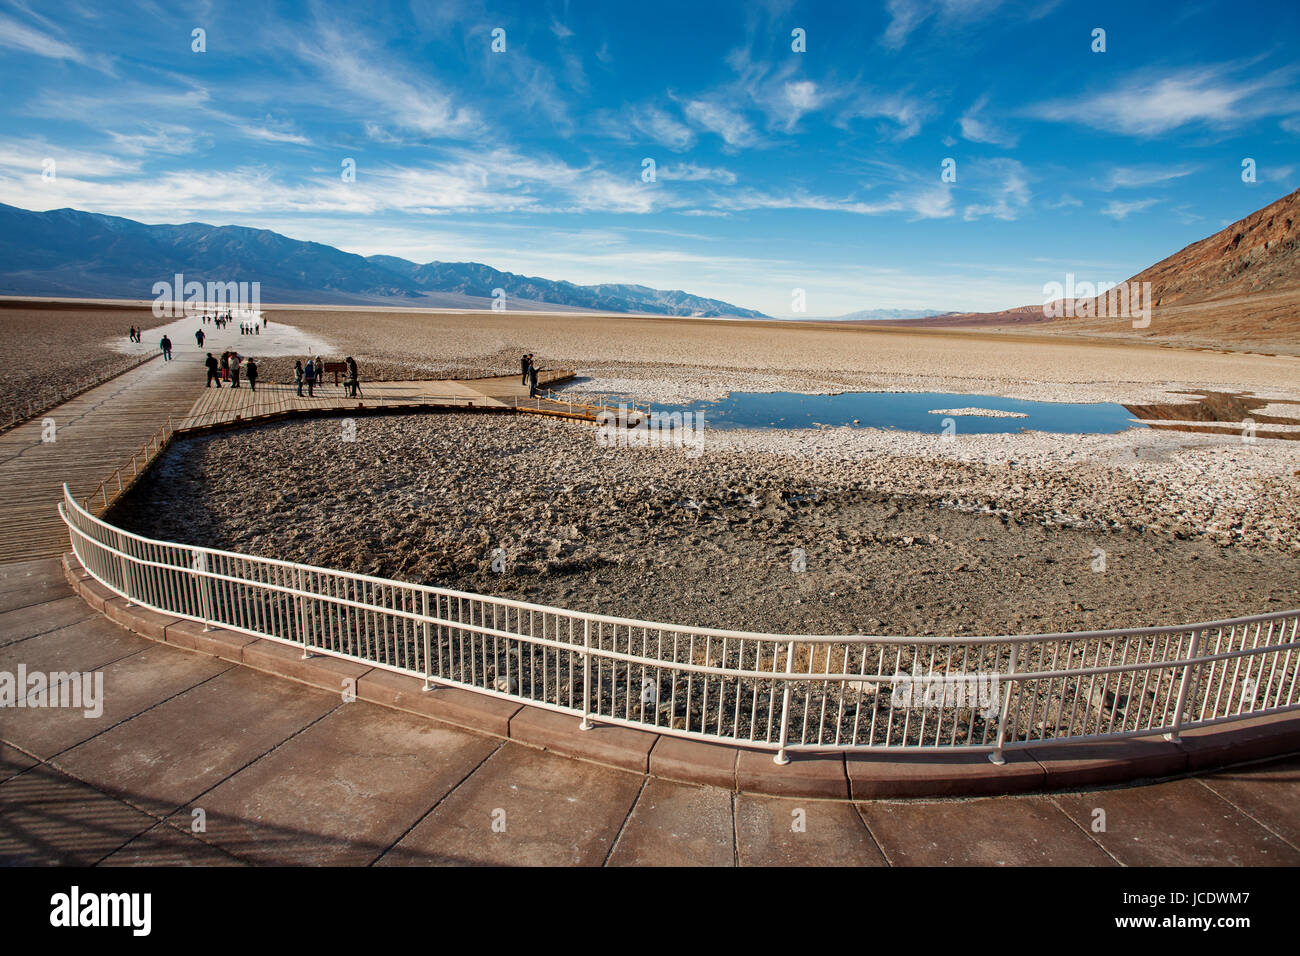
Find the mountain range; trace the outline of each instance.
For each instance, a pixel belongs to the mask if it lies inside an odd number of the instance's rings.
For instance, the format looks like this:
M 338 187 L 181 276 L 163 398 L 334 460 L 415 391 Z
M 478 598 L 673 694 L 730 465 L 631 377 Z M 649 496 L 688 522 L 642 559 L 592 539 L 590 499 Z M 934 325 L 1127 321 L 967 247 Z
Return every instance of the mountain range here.
M 514 274 L 473 262 L 413 262 L 384 254 L 365 257 L 319 243 L 295 240 L 269 230 L 204 224 L 149 225 L 128 219 L 68 209 L 37 212 L 0 204 L 0 295 L 151 300 L 153 284 L 183 273 L 187 282 L 260 282 L 261 300 L 268 303 L 359 304 L 468 309 L 490 307 L 495 288 L 504 290 L 508 307 L 552 311 L 568 309 L 681 316 L 767 318 L 762 313 L 711 298 L 629 284 L 584 285 Z
M 1127 280 L 1131 283 L 1149 283 L 1154 310 L 1149 326 L 1137 328 L 1127 316 L 1097 317 L 1101 310 L 1094 304 L 1088 311 L 1089 317 L 1080 317 L 1077 299 L 1067 313 L 1076 317 L 1045 318 L 1042 303 L 988 313 L 955 313 L 889 323 L 894 325 L 941 327 L 979 326 L 1092 335 L 1103 334 L 1188 346 L 1257 350 L 1300 355 L 1300 193 L 1299 189 L 1161 260 Z

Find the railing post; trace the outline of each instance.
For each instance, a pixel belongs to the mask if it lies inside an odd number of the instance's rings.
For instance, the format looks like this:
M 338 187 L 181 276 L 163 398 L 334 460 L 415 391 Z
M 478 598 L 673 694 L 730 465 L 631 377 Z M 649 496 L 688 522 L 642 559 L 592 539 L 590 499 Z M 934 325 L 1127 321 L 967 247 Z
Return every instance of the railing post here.
M 431 649 L 430 624 L 428 618 L 428 591 L 422 591 L 423 640 L 425 680 L 423 690 L 427 691 L 432 689 L 431 676 Z
M 1180 739 L 1180 733 L 1185 705 L 1190 682 L 1192 668 L 1197 666 L 1191 662 L 1198 654 L 1201 631 L 1193 631 L 1188 653 L 1188 663 L 1184 664 L 1176 705 L 1173 728 L 1170 732 L 1163 735 L 1165 740 L 1177 743 Z
M 1006 727 L 1011 701 L 1011 689 L 1015 684 L 1014 679 L 1009 679 L 1006 683 L 999 719 L 995 748 L 988 756 L 989 761 L 998 766 L 1005 764 L 1005 757 L 1003 752 L 1006 736 Z M 1017 671 L 1018 656 L 1020 644 L 1013 644 L 1008 677 L 1013 678 Z
M 129 577 L 128 564 L 125 552 L 123 533 L 118 529 L 116 536 L 116 544 L 118 552 L 119 567 L 122 581 L 122 589 L 126 594 L 126 607 L 134 607 L 134 591 L 129 585 Z
M 583 633 L 584 645 L 583 670 L 584 692 L 584 708 L 583 717 L 579 728 L 583 730 L 590 730 L 593 726 L 590 719 L 591 705 L 590 660 L 590 618 L 585 618 L 584 623 L 584 629 Z
M 302 643 L 302 659 L 309 659 L 313 656 L 309 649 L 308 639 L 307 618 L 304 602 L 302 578 L 302 571 L 301 567 L 295 567 L 295 588 L 297 592 L 296 599 L 298 606 L 298 612 L 300 627 L 300 635 Z
M 781 724 L 779 736 L 779 749 L 772 761 L 778 765 L 785 765 L 789 763 L 790 759 L 786 752 L 788 737 L 789 707 L 791 690 L 789 677 L 784 677 L 782 681 L 783 685 Z M 791 640 L 788 645 L 785 671 L 787 675 L 792 673 L 795 641 Z
M 208 580 L 205 574 L 207 567 L 207 557 L 204 551 L 194 551 L 192 567 L 196 577 L 200 600 L 200 609 L 204 622 L 204 632 L 212 631 L 212 607 Z

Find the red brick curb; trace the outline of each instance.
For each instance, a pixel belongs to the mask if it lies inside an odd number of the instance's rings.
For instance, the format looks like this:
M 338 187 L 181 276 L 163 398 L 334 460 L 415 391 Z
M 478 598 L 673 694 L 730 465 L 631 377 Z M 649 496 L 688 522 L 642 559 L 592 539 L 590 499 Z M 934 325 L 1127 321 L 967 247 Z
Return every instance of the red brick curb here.
M 426 691 L 421 679 L 322 654 L 304 659 L 297 647 L 217 628 L 205 632 L 202 625 L 132 605 L 88 575 L 71 552 L 63 557 L 65 577 L 86 603 L 117 623 L 145 637 L 316 687 L 563 755 L 675 781 L 776 796 L 852 800 L 977 796 L 1082 789 L 1176 776 L 1300 752 L 1300 716 L 1276 715 L 1188 731 L 1176 743 L 1153 738 L 1007 750 L 1005 764 L 995 765 L 982 753 L 819 754 L 791 752 L 788 765 L 775 765 L 772 752 L 658 734 L 652 731 L 600 724 L 584 732 L 574 716 L 456 688 L 439 687 Z

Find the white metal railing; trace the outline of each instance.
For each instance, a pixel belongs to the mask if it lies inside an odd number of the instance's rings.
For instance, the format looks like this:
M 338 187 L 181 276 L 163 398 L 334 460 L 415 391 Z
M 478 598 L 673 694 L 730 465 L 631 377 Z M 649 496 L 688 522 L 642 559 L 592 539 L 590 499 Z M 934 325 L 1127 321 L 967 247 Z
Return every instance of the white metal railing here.
M 305 655 L 330 655 L 421 678 L 427 687 L 450 685 L 574 715 L 588 728 L 595 721 L 774 750 L 780 764 L 790 751 L 975 750 L 1001 763 L 1003 751 L 1071 742 L 1156 735 L 1297 709 L 1300 609 L 1200 624 L 1077 633 L 969 638 L 776 635 L 664 624 L 581 612 L 145 538 L 115 527 L 83 509 L 66 488 L 60 510 L 79 561 L 96 580 L 128 601 L 166 614 L 300 647 Z M 958 699 L 950 687 L 996 687 L 989 699 Z

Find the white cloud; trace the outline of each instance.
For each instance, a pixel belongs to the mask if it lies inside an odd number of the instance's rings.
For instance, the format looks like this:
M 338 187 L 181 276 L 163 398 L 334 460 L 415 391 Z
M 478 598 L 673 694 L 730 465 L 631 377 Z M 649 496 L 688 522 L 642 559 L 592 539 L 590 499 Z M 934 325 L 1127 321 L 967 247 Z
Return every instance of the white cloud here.
M 1135 188 L 1160 184 L 1182 178 L 1196 171 L 1198 167 L 1190 166 L 1149 165 L 1145 166 L 1122 167 L 1118 166 L 1109 169 L 1104 179 L 1097 187 L 1103 191 L 1110 192 L 1116 189 Z
M 735 173 L 727 169 L 704 167 L 687 163 L 682 164 L 658 166 L 657 171 L 657 179 L 665 181 L 704 181 L 721 183 L 727 185 L 733 185 L 738 181 Z
M 729 147 L 744 147 L 753 145 L 758 141 L 758 137 L 751 124 L 741 114 L 718 103 L 705 100 L 689 100 L 683 108 L 687 119 L 698 127 L 721 137 Z
M 990 97 L 986 95 L 981 97 L 958 119 L 963 137 L 970 141 L 1011 148 L 1017 145 L 1018 137 L 1002 130 L 982 115 Z
M 1118 220 L 1123 220 L 1133 213 L 1142 211 L 1158 203 L 1160 199 L 1149 198 L 1140 200 L 1126 201 L 1112 200 L 1100 210 L 1102 214 Z
M 1294 91 L 1285 89 L 1292 79 L 1293 70 L 1277 71 L 1254 80 L 1236 81 L 1227 78 L 1228 67 L 1189 68 L 1162 76 L 1146 73 L 1109 92 L 1085 95 L 1074 99 L 1060 99 L 1033 105 L 1024 114 L 1046 121 L 1079 123 L 1105 131 L 1150 138 L 1192 123 L 1222 129 L 1237 127 L 1260 117 L 1294 112 L 1300 105 L 1300 99 Z
M 889 0 L 887 7 L 890 17 L 890 22 L 880 42 L 888 48 L 897 50 L 904 46 L 913 32 L 929 19 L 934 18 L 942 25 L 958 25 L 988 14 L 1000 6 L 1001 0 Z
M 1016 220 L 1029 205 L 1031 195 L 1028 183 L 1029 177 L 1025 167 L 1018 161 L 1006 158 L 968 162 L 965 167 L 964 180 L 969 183 L 973 180 L 975 187 L 988 197 L 987 202 L 969 204 L 963 212 L 963 219 L 970 221 L 987 216 L 1006 221 Z

